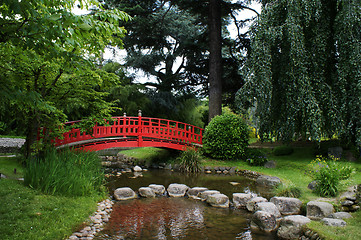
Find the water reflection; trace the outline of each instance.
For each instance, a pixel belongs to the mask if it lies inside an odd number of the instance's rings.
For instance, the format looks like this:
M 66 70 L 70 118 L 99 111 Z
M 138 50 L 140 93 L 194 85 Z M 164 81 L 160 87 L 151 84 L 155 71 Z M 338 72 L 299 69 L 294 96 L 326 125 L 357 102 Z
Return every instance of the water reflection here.
M 205 206 L 196 202 L 183 199 L 171 199 L 165 198 L 149 199 L 138 199 L 124 203 L 123 201 L 113 206 L 113 210 L 110 221 L 107 225 L 103 233 L 108 235 L 112 235 L 120 238 L 121 236 L 127 239 L 167 239 L 167 235 L 171 236 L 174 239 L 180 239 L 187 235 L 187 231 L 194 229 L 200 229 L 204 228 L 204 219 L 203 215 Z
M 99 233 L 95 239 L 107 239 L 111 240 L 120 239 L 142 239 L 146 240 L 155 239 L 185 239 L 194 240 L 199 239 L 216 240 L 223 239 L 221 240 L 235 239 L 249 229 L 250 213 L 244 210 L 223 209 L 211 207 L 204 202 L 183 198 L 175 198 L 162 197 L 151 199 L 138 199 L 114 203 L 110 220 L 103 231 Z M 119 187 L 129 186 L 134 190 L 152 184 L 161 184 L 166 187 L 172 183 L 182 183 L 192 187 L 199 186 L 208 188 L 218 190 L 232 198 L 232 193 L 249 191 L 260 193 L 254 181 L 235 175 L 208 175 L 204 174 L 194 175 L 189 175 L 167 171 L 150 171 L 148 172 L 143 172 L 143 177 L 134 178 L 132 173 L 110 178 L 108 185 L 109 191 L 112 192 Z M 257 232 L 252 229 L 252 236 L 253 240 L 268 240 L 277 239 L 273 234 L 261 232 Z M 236 182 L 240 184 L 232 184 L 229 182 Z
M 228 239 L 234 239 L 248 229 L 248 223 L 250 215 L 248 212 L 240 210 L 221 209 L 209 207 L 206 203 L 183 198 L 169 198 L 163 197 L 154 199 L 139 199 L 116 203 L 113 207 L 113 211 L 109 222 L 101 233 L 94 239 L 187 239 L 191 240 L 200 239 L 207 239 L 211 240 Z M 275 239 L 272 234 L 262 233 L 255 233 L 252 239 Z

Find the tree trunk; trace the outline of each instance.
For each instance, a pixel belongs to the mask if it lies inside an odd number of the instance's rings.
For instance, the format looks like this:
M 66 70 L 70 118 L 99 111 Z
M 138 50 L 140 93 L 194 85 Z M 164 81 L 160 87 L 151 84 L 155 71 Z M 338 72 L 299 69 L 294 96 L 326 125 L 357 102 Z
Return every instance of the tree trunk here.
M 222 80 L 221 75 L 222 69 L 221 42 L 221 0 L 210 0 L 209 9 L 209 42 L 210 46 L 209 69 L 209 121 L 215 116 L 222 114 Z
M 39 125 L 38 120 L 35 114 L 32 115 L 34 116 L 31 116 L 27 125 L 27 129 L 25 147 L 25 156 L 27 159 L 30 158 L 33 151 L 32 146 L 37 140 L 37 136 Z

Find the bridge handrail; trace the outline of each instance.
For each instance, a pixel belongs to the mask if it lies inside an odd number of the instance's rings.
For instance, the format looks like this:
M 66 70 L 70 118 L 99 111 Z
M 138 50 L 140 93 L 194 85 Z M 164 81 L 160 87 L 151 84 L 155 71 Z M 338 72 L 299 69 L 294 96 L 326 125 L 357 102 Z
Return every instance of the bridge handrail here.
M 59 146 L 80 141 L 89 140 L 98 138 L 115 137 L 131 137 L 138 138 L 139 145 L 140 147 L 144 137 L 145 138 L 164 139 L 174 141 L 183 144 L 198 145 L 202 145 L 202 141 L 203 129 L 189 124 L 177 121 L 165 119 L 145 117 L 140 116 L 136 117 L 128 116 L 124 116 L 120 117 L 112 117 L 113 122 L 109 122 L 104 126 L 100 126 L 97 124 L 93 127 L 93 131 L 92 135 L 83 132 L 78 128 L 74 128 L 69 131 L 64 133 L 62 139 L 59 138 L 55 139 L 55 146 Z M 70 122 L 66 122 L 65 125 L 73 125 L 79 121 L 72 121 Z

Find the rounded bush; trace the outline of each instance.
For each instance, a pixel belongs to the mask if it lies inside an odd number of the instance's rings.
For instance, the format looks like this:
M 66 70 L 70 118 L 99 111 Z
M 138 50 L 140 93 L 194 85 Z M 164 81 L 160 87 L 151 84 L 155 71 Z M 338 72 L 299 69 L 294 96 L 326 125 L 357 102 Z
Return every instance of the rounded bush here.
M 219 159 L 224 159 L 228 160 L 233 159 L 245 158 L 245 152 L 247 148 L 249 139 L 249 128 L 245 122 L 240 116 L 233 114 L 225 114 L 214 117 L 205 129 L 205 132 L 203 140 L 203 148 L 205 153 L 214 158 Z

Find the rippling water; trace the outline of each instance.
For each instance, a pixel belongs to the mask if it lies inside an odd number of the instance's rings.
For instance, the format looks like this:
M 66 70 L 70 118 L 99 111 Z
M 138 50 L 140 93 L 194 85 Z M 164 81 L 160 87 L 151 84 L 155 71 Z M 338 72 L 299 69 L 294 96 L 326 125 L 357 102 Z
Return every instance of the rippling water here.
M 251 214 L 244 210 L 223 209 L 211 207 L 205 203 L 200 201 L 183 198 L 175 198 L 161 197 L 153 199 L 136 199 L 117 203 L 113 205 L 113 211 L 109 222 L 96 239 L 187 239 L 191 240 L 200 239 L 218 240 L 237 239 L 238 236 L 249 229 L 249 221 Z M 258 192 L 257 187 L 253 181 L 236 175 L 231 176 L 209 175 L 204 174 L 196 175 L 193 174 L 189 175 L 167 171 L 152 171 L 143 173 L 143 177 L 134 178 L 133 174 L 125 174 L 117 178 L 110 179 L 108 186 L 111 192 L 118 187 L 128 186 L 135 190 L 143 186 L 147 186 L 152 183 L 165 185 L 166 188 L 170 183 L 184 183 L 191 187 L 199 186 L 218 190 L 227 195 L 231 198 L 233 192 L 242 192 L 247 191 Z M 257 240 L 276 239 L 276 237 L 272 234 L 251 230 L 253 239 Z M 234 185 L 230 184 L 230 182 L 236 182 L 240 184 Z

